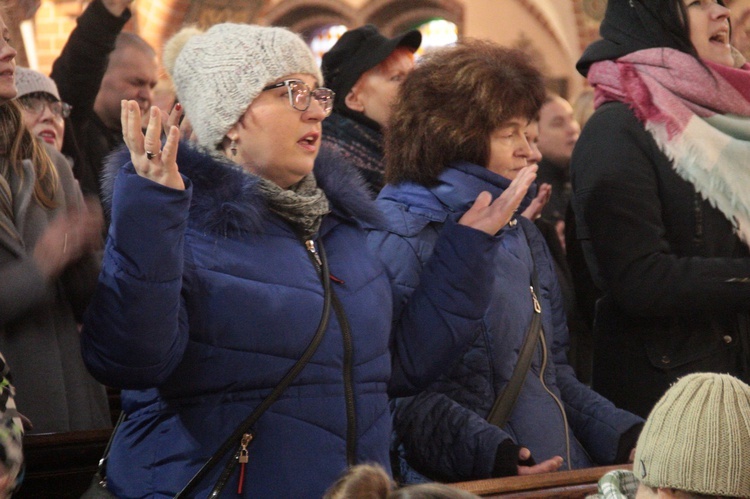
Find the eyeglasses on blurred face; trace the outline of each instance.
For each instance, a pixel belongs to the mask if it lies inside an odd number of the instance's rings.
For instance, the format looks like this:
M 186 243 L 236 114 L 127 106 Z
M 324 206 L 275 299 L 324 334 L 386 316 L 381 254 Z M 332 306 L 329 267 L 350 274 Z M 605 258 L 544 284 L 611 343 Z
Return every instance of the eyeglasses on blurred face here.
M 49 109 L 55 117 L 55 118 L 62 119 L 69 117 L 72 109 L 72 106 L 64 102 L 40 96 L 28 95 L 18 98 L 18 101 L 25 110 L 37 116 L 41 115 L 44 111 L 45 107 Z
M 294 79 L 290 79 L 266 86 L 261 90 L 266 91 L 286 86 L 288 93 L 290 105 L 296 110 L 303 112 L 308 110 L 313 98 L 320 104 L 324 111 L 326 117 L 330 115 L 332 111 L 335 93 L 330 89 L 324 87 L 320 87 L 313 90 L 303 81 Z

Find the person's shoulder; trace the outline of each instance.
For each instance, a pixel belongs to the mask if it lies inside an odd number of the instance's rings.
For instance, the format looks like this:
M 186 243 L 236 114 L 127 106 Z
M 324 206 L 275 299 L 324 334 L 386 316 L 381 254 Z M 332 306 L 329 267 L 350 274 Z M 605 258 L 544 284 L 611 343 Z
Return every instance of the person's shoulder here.
M 573 171 L 580 168 L 581 163 L 588 163 L 595 159 L 609 158 L 616 163 L 621 163 L 622 158 L 632 158 L 636 151 L 651 157 L 658 154 L 658 148 L 653 138 L 631 108 L 625 104 L 618 102 L 609 102 L 599 107 L 586 124 L 575 147 L 571 161 L 571 167 Z
M 386 185 L 377 198 L 376 202 L 386 221 L 385 230 L 404 237 L 411 237 L 415 236 L 431 223 L 444 223 L 448 218 L 448 213 L 427 187 L 408 182 L 395 185 Z
M 643 124 L 639 121 L 634 112 L 627 104 L 619 102 L 607 102 L 599 107 L 591 116 L 584 127 L 581 135 L 598 135 L 604 133 L 610 133 L 619 130 L 629 130 L 637 132 L 646 132 Z

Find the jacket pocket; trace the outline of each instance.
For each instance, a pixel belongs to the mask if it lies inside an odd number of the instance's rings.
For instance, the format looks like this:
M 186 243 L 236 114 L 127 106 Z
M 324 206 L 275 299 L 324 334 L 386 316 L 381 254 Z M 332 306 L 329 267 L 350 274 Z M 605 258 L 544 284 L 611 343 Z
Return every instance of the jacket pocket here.
M 710 371 L 733 372 L 737 370 L 735 349 L 740 339 L 737 320 L 735 314 L 727 313 L 726 318 L 687 316 L 673 317 L 665 320 L 664 327 L 644 338 L 647 355 L 652 366 L 662 371 L 673 371 L 679 374 L 702 371 Z

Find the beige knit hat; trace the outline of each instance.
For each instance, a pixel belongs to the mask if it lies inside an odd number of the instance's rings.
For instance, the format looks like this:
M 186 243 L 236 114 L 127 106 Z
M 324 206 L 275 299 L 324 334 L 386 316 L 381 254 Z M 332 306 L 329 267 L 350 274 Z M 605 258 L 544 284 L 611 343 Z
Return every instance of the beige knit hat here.
M 15 74 L 15 79 L 18 92 L 16 97 L 21 97 L 33 93 L 44 92 L 53 96 L 56 100 L 61 101 L 57 86 L 53 80 L 40 72 L 32 69 L 21 67 L 16 67 Z
M 299 36 L 284 28 L 230 23 L 221 23 L 213 26 L 204 33 L 194 29 L 188 33 L 179 33 L 166 44 L 165 51 L 177 53 L 172 68 L 167 67 L 176 89 L 178 99 L 184 107 L 186 116 L 192 125 L 199 144 L 212 150 L 221 142 L 228 131 L 241 117 L 247 108 L 260 93 L 263 87 L 282 77 L 294 73 L 311 74 L 322 86 L 323 78 L 311 51 Z M 170 44 L 183 45 L 176 50 Z
M 750 498 L 750 386 L 729 375 L 709 373 L 696 373 L 681 378 L 667 391 L 651 411 L 638 441 L 633 469 L 637 477 L 647 486 L 668 488 L 697 493 L 730 497 Z

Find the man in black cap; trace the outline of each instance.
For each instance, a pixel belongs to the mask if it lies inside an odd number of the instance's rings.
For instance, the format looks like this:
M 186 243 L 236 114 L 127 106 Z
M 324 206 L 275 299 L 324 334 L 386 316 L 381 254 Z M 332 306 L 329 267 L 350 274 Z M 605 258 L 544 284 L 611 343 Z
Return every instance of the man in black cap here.
M 391 104 L 397 94 L 401 82 L 414 66 L 414 53 L 421 44 L 421 33 L 414 29 L 393 38 L 386 38 L 371 24 L 346 32 L 322 59 L 322 70 L 326 85 L 336 92 L 333 113 L 323 122 L 323 143 L 316 163 L 336 162 L 349 164 L 360 172 L 375 197 L 384 184 L 384 168 L 382 146 L 382 129 L 387 123 L 391 113 Z

